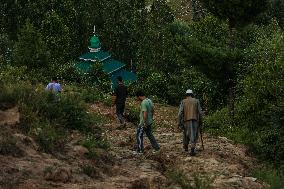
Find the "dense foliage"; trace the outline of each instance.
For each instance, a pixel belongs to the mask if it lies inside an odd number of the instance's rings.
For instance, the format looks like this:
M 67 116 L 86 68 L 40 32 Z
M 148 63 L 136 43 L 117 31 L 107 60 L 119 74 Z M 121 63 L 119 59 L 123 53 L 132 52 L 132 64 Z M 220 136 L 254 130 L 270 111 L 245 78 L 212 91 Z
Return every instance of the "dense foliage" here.
M 224 2 L 225 1 L 211 0 L 201 0 L 201 1 L 208 10 L 214 14 L 222 19 L 228 19 L 230 26 L 235 27 L 236 25 L 240 25 L 245 24 L 253 19 L 266 9 L 268 5 L 268 0 L 250 0 L 242 1 L 228 0 Z
M 283 131 L 284 119 L 284 76 L 284 37 L 282 32 L 279 30 L 274 32 L 270 36 L 260 39 L 250 48 L 250 57 L 256 62 L 250 66 L 248 75 L 244 79 L 241 85 L 243 86 L 243 93 L 239 100 L 239 105 L 240 125 L 248 129 L 250 133 L 256 133 L 251 137 L 255 139 L 251 141 L 253 149 L 266 159 L 272 159 L 279 163 L 283 163 L 284 154 L 283 153 L 284 143 L 283 139 L 284 129 Z

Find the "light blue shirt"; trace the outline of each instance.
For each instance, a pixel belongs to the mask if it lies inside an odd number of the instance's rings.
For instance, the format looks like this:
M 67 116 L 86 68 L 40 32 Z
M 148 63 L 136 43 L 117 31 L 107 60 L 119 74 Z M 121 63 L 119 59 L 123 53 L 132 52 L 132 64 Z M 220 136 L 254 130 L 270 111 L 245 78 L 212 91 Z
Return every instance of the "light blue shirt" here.
M 45 90 L 48 91 L 52 91 L 58 93 L 59 92 L 60 93 L 62 89 L 60 84 L 59 83 L 55 83 L 51 82 L 53 83 L 49 83 L 46 88 Z

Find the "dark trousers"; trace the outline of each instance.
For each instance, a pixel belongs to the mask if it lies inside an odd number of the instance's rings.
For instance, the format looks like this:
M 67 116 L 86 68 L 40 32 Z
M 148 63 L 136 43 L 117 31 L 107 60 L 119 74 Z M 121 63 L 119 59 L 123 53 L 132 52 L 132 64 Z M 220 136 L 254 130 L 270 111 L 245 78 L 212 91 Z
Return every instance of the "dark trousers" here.
M 120 103 L 116 104 L 116 113 L 118 118 L 120 122 L 120 124 L 124 124 L 125 120 L 123 114 L 124 114 L 125 104 L 126 103 Z
M 160 148 L 160 147 L 152 133 L 152 125 L 153 124 L 149 125 L 145 128 L 144 129 L 142 125 L 140 125 L 138 126 L 136 135 L 137 141 L 137 151 L 139 152 L 143 152 L 144 150 L 143 139 L 143 135 L 145 131 L 146 135 L 150 141 L 150 142 L 152 146 L 155 150 L 159 150 Z
M 198 124 L 197 120 L 188 120 L 190 121 L 185 121 L 184 123 L 183 140 L 184 149 L 188 149 L 189 142 L 191 144 L 191 148 L 195 148 L 198 137 Z

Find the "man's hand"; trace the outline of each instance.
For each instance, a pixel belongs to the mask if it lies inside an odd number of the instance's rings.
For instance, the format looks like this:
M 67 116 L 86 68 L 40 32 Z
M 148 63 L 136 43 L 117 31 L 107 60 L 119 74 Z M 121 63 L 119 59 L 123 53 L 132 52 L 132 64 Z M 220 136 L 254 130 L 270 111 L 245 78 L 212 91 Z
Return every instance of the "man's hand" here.
M 184 129 L 184 124 L 183 123 L 179 123 L 178 126 L 178 127 L 180 130 L 181 131 L 185 130 Z
M 148 126 L 148 124 L 146 123 L 145 124 L 144 122 L 143 127 L 145 130 Z
M 182 132 L 183 130 L 183 128 L 179 123 L 176 129 L 176 132 Z
M 111 111 L 110 109 L 111 116 L 114 116 L 115 114 L 115 106 L 111 106 Z

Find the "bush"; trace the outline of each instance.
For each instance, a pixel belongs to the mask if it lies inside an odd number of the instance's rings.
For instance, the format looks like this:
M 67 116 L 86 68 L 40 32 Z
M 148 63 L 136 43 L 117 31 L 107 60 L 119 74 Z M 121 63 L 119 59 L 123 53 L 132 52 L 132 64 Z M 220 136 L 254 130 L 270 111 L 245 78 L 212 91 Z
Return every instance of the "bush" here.
M 108 142 L 103 138 L 101 138 L 101 135 L 97 133 L 95 134 L 97 135 L 93 134 L 87 134 L 85 138 L 83 142 L 82 140 L 82 145 L 88 149 L 89 150 L 89 154 L 88 152 L 87 157 L 91 159 L 96 158 L 98 158 L 98 154 L 96 152 L 96 148 L 108 149 L 110 146 Z
M 174 169 L 167 171 L 167 177 L 169 177 L 172 182 L 177 184 L 181 186 L 182 189 L 192 189 L 192 185 L 191 187 L 189 179 L 185 176 L 183 172 L 179 170 L 175 170 Z
M 127 120 L 127 121 L 131 122 L 136 125 L 138 125 L 140 120 L 139 114 L 140 115 L 139 105 L 135 103 L 137 102 L 132 101 L 130 102 L 128 102 L 127 106 L 126 104 L 125 112 Z
M 228 108 L 224 108 L 220 110 L 218 110 L 211 115 L 206 117 L 205 116 L 204 123 L 203 123 L 206 130 L 210 133 L 214 135 L 222 135 L 230 133 L 233 129 L 230 119 L 228 111 Z
M 89 165 L 84 165 L 80 168 L 82 168 L 82 172 L 92 178 L 98 178 L 100 176 L 100 172 L 96 167 Z
M 203 176 L 200 174 L 194 174 L 194 182 L 191 182 L 187 177 L 184 172 L 175 168 L 173 169 L 171 169 L 166 172 L 167 177 L 170 179 L 170 182 L 177 184 L 183 189 L 208 189 L 213 188 L 209 185 L 213 182 L 213 179 L 211 179 L 207 176 Z
M 252 175 L 257 178 L 269 184 L 269 189 L 279 189 L 283 188 L 284 184 L 284 174 L 282 170 L 282 172 L 278 170 L 273 169 L 266 167 L 262 167 L 264 168 L 259 168 L 253 171 Z
M 18 147 L 16 143 L 17 143 L 16 139 L 10 133 L 6 131 L 3 131 L 3 127 L 0 132 L 0 154 L 3 155 L 11 155 L 15 157 L 20 157 L 24 155 L 24 152 Z
M 36 140 L 38 143 L 41 149 L 42 150 L 48 153 L 52 153 L 56 151 L 60 151 L 63 152 L 67 141 L 67 134 L 65 130 L 54 128 L 53 126 L 47 125 L 42 125 L 42 127 L 39 127 L 35 133 L 34 133 L 36 136 Z
M 40 87 L 34 90 L 35 86 L 27 85 L 27 83 L 23 91 L 23 87 L 15 86 L 14 93 L 21 94 L 16 96 L 18 97 L 17 101 L 20 105 L 21 117 L 21 124 L 24 128 L 29 127 L 29 125 L 39 119 L 47 122 L 62 128 L 71 129 L 83 130 L 92 125 L 94 121 L 92 115 L 89 114 L 86 106 L 79 96 L 71 94 L 58 94 L 58 101 L 54 101 L 53 95 L 49 92 L 45 92 Z
M 35 137 L 37 142 L 38 142 L 43 150 L 50 153 L 58 149 L 63 149 L 67 139 L 67 136 L 70 130 L 78 130 L 84 132 L 93 131 L 95 127 L 102 123 L 104 121 L 100 115 L 94 115 L 89 113 L 86 105 L 80 96 L 73 93 L 63 93 L 58 95 L 58 100 L 54 101 L 54 95 L 43 90 L 44 87 L 40 85 L 32 85 L 27 82 L 19 82 L 16 84 L 12 84 L 6 83 L 1 85 L 3 90 L 0 95 L 1 104 L 9 103 L 13 106 L 19 106 L 20 114 L 20 122 L 19 127 L 25 132 Z M 97 129 L 97 135 L 101 135 L 101 131 Z
M 245 77 L 240 86 L 243 88 L 243 95 L 239 98 L 237 106 L 237 123 L 239 123 L 239 127 L 248 130 L 248 134 L 247 138 L 251 139 L 246 142 L 250 145 L 252 150 L 265 160 L 272 161 L 276 164 L 279 165 L 283 164 L 284 150 L 284 141 L 283 137 L 284 131 L 283 124 L 284 126 L 284 92 L 284 56 L 283 52 L 284 46 L 283 47 L 284 41 L 283 32 L 277 31 L 271 36 L 267 36 L 259 41 L 251 47 L 250 56 L 255 63 L 250 66 L 250 74 Z

